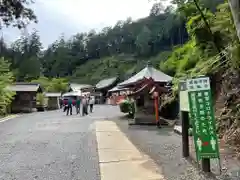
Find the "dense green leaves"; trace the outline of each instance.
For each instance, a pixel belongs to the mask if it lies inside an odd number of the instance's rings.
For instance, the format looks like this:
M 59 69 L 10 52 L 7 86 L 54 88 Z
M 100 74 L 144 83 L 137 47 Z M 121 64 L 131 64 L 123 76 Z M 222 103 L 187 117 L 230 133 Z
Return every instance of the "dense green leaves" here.
M 8 90 L 7 86 L 11 84 L 13 79 L 12 73 L 10 72 L 9 68 L 9 64 L 4 58 L 0 58 L 0 116 L 3 115 L 5 115 L 7 113 L 8 109 L 7 109 L 9 104 L 10 104 L 13 97 L 14 93 Z
M 40 83 L 48 92 L 64 92 L 67 88 L 67 81 L 82 83 L 93 84 L 104 78 L 119 76 L 123 80 L 133 75 L 146 65 L 149 60 L 153 66 L 161 69 L 168 74 L 174 76 L 175 86 L 182 77 L 207 74 L 215 72 L 221 65 L 224 53 L 230 58 L 224 60 L 233 67 L 239 67 L 239 57 L 240 51 L 239 44 L 228 4 L 223 2 L 223 0 L 173 0 L 171 6 L 167 7 L 163 7 L 164 1 L 157 1 L 153 6 L 148 17 L 135 21 L 130 18 L 124 21 L 118 21 L 115 26 L 103 28 L 99 33 L 93 30 L 76 34 L 69 39 L 62 36 L 43 51 L 38 32 L 36 31 L 29 35 L 22 37 L 17 40 L 8 48 L 2 38 L 0 41 L 0 53 L 8 60 L 6 70 L 11 70 L 14 76 L 17 81 L 32 81 Z M 3 78 L 8 77 L 8 73 L 1 77 Z M 10 82 L 3 82 L 4 86 Z M 22 1 L 23 5 L 27 1 Z
M 23 36 L 21 37 L 12 44 L 11 43 L 11 48 L 7 48 L 7 46 L 6 45 L 2 43 L 2 47 L 0 50 L 2 49 L 1 54 L 9 60 L 11 70 L 13 71 L 17 81 L 30 81 L 30 80 L 38 78 L 41 74 L 42 66 L 42 64 L 40 60 L 42 47 L 40 40 L 40 38 L 37 31 L 34 31 L 33 33 L 27 36 Z
M 35 1 L 32 0 L 1 0 L 0 3 L 0 30 L 4 25 L 7 26 L 13 25 L 20 29 L 21 28 L 23 28 L 31 21 L 37 22 L 37 19 L 32 9 L 31 9 L 27 6 Z
M 203 12 L 208 24 L 208 27 L 203 19 L 202 15 L 198 11 L 200 10 L 196 9 L 187 19 L 186 25 L 190 38 L 190 39 L 184 46 L 176 47 L 167 61 L 160 63 L 160 68 L 164 71 L 176 77 L 174 80 L 176 87 L 179 79 L 189 77 L 201 75 L 212 75 L 218 72 L 222 68 L 226 68 L 226 66 L 233 68 L 239 68 L 240 63 L 239 58 L 240 57 L 239 50 L 239 41 L 237 41 L 237 37 L 236 32 L 234 28 L 232 19 L 229 7 L 227 3 L 222 3 L 218 7 L 212 8 L 216 11 L 205 11 Z M 182 11 L 189 6 L 190 0 L 185 4 L 181 4 L 181 11 Z M 218 53 L 220 49 L 221 53 Z M 203 9 L 203 6 L 200 7 Z M 219 3 L 220 1 L 216 1 Z
M 62 78 L 52 78 L 52 79 L 45 77 L 40 77 L 40 78 L 32 80 L 31 82 L 39 83 L 42 87 L 43 87 L 44 91 L 49 92 L 66 92 L 68 87 L 68 81 L 66 79 Z

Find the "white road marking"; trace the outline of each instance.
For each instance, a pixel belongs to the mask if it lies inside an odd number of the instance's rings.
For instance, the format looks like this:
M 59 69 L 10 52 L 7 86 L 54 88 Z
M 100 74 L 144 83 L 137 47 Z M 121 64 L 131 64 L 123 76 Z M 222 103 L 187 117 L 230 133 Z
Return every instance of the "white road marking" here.
M 99 161 L 101 176 L 101 180 L 157 180 L 155 179 L 161 180 L 165 179 L 160 170 L 151 158 L 147 155 L 139 151 L 128 139 L 125 134 L 121 132 L 121 131 L 115 123 L 111 121 L 98 121 L 95 123 L 98 149 Z
M 0 119 L 0 123 L 3 122 L 7 121 L 11 119 L 13 119 L 19 116 L 20 115 L 10 115 L 8 116 L 7 116 L 3 118 Z

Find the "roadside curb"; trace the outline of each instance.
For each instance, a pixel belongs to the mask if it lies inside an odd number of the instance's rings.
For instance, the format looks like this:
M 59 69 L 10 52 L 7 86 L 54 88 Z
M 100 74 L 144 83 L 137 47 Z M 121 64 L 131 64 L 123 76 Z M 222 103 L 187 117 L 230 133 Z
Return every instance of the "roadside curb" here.
M 5 117 L 1 118 L 0 119 L 0 123 L 3 122 L 7 121 L 8 120 L 13 119 L 20 116 L 19 114 L 15 114 L 13 115 L 9 115 Z
M 178 125 L 175 125 L 174 128 L 174 132 L 179 135 L 182 135 L 182 127 Z

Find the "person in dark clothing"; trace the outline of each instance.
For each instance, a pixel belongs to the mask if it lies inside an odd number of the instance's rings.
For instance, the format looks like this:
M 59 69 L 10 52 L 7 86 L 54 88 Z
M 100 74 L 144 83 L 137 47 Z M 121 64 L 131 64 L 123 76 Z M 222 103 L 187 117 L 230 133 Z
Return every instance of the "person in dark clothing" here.
M 68 100 L 66 99 L 64 99 L 63 102 L 63 112 L 66 112 L 68 104 Z
M 80 97 L 77 97 L 76 104 L 76 113 L 79 114 L 80 114 Z
M 65 115 L 69 115 L 69 111 L 70 111 L 70 115 L 72 115 L 72 99 L 70 98 L 69 97 L 68 101 L 67 114 Z

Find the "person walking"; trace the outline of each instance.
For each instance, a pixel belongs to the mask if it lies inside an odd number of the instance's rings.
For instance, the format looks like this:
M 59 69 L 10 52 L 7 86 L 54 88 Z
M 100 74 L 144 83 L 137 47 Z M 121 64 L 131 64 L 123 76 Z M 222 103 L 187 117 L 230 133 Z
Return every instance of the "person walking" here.
M 90 113 L 92 113 L 93 109 L 94 102 L 94 98 L 92 97 L 91 96 L 89 101 L 90 109 Z
M 67 112 L 66 111 L 68 107 L 68 100 L 66 99 L 63 100 L 63 106 L 64 104 L 63 108 L 63 112 Z
M 65 115 L 69 115 L 69 111 L 71 116 L 72 114 L 72 99 L 70 98 L 69 97 L 68 101 L 67 114 Z
M 76 113 L 79 114 L 80 114 L 80 101 L 81 101 L 79 96 L 78 95 L 76 102 Z
M 82 100 L 82 115 L 83 117 L 86 113 L 86 116 L 88 114 L 87 111 L 87 99 L 85 95 Z
M 86 111 L 88 115 L 88 110 L 90 98 L 90 96 L 88 96 L 87 98 L 86 96 L 87 102 Z

